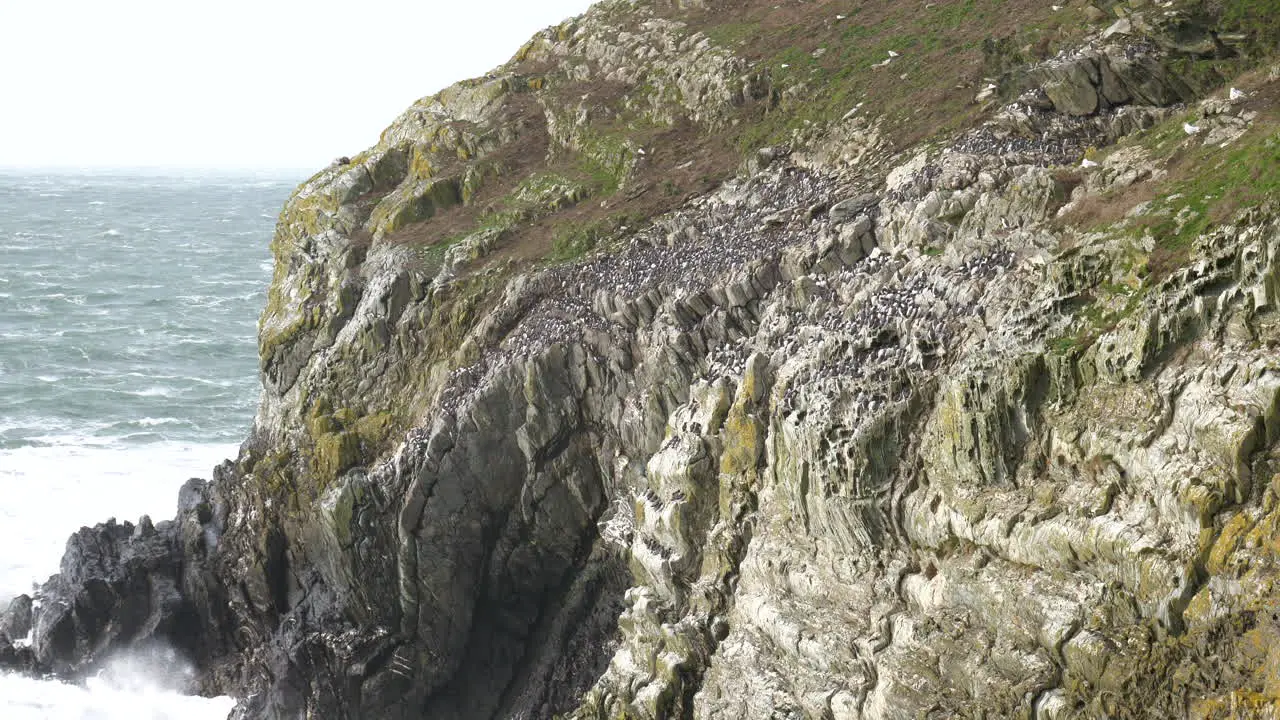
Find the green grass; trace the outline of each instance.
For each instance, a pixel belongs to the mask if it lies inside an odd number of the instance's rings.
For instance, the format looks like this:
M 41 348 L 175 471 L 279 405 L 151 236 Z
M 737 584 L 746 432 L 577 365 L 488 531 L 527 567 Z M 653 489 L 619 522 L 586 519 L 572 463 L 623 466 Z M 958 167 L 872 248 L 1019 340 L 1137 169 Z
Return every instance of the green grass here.
M 761 59 L 778 91 L 777 103 L 759 119 L 744 124 L 737 139 L 745 154 L 769 145 L 793 141 L 809 129 L 825 127 L 837 121 L 861 102 L 865 104 L 864 114 L 882 118 L 908 142 L 916 142 L 956 130 L 972 122 L 981 110 L 971 105 L 972 92 L 948 92 L 949 85 L 971 85 L 975 78 L 954 69 L 985 54 L 984 73 L 1003 70 L 993 52 L 1012 54 L 1012 68 L 1043 59 L 1076 42 L 1091 29 L 1076 10 L 1032 12 L 1014 2 L 952 0 L 888 10 L 864 4 L 844 12 L 848 16 L 831 30 L 808 28 L 763 28 L 760 22 L 735 20 L 703 30 L 713 42 L 733 52 L 750 52 L 758 34 L 769 34 L 778 48 Z M 1192 27 L 1212 27 L 1247 38 L 1224 43 L 1219 57 L 1187 57 L 1171 60 L 1172 69 L 1198 92 L 1210 90 L 1262 56 L 1280 50 L 1280 0 L 1205 0 L 1186 4 Z M 872 67 L 887 57 L 891 49 L 900 55 L 886 67 Z M 1016 28 L 1009 30 L 1008 13 L 1021 13 Z M 814 58 L 815 44 L 824 51 Z
M 760 22 L 729 22 L 707 29 L 705 33 L 712 43 L 721 47 L 732 50 L 749 41 L 761 31 Z
M 1170 176 L 1153 188 L 1157 195 L 1144 215 L 1122 221 L 1116 228 L 1134 247 L 1149 236 L 1151 252 L 1138 251 L 1124 266 L 1140 284 L 1107 283 L 1095 288 L 1087 303 L 1078 308 L 1072 324 L 1063 335 L 1049 342 L 1050 351 L 1061 354 L 1087 348 L 1098 338 L 1138 310 L 1148 289 L 1191 259 L 1196 240 L 1217 225 L 1231 221 L 1241 210 L 1275 203 L 1280 197 L 1280 123 L 1264 118 L 1229 147 L 1203 146 L 1201 138 L 1188 139 L 1181 127 L 1187 116 L 1178 116 L 1135 139 L 1165 160 Z
M 830 37 L 819 42 L 823 52 L 816 58 L 807 30 L 796 28 L 769 29 L 787 39 L 784 48 L 764 59 L 775 87 L 783 90 L 776 106 L 740 131 L 737 142 L 744 152 L 792 140 L 809 129 L 826 127 L 840 120 L 858 104 L 865 103 L 865 114 L 885 119 L 891 127 L 900 129 L 907 143 L 949 132 L 968 124 L 976 113 L 969 90 L 958 91 L 952 86 L 970 81 L 955 63 L 946 66 L 948 59 L 963 56 L 976 63 L 994 22 L 1001 18 L 1005 3 L 958 0 L 930 4 L 925 8 L 903 5 L 872 21 L 868 14 L 852 8 Z M 714 42 L 738 51 L 759 29 L 755 23 L 733 22 L 706 31 Z M 1029 24 L 1019 31 L 1018 44 L 1035 44 L 1035 38 L 1066 38 L 1060 21 L 1047 19 Z M 889 50 L 899 55 L 886 66 L 876 66 L 889 57 Z M 786 88 L 801 88 L 787 95 Z
M 427 246 L 416 246 L 413 250 L 416 255 L 420 270 L 430 276 L 437 274 L 443 268 L 445 255 L 449 249 L 461 241 L 466 235 L 457 235 Z
M 603 129 L 589 128 L 583 130 L 578 142 L 579 151 L 575 156 L 577 170 L 584 175 L 594 194 L 610 196 L 617 192 L 630 173 L 634 153 L 624 134 L 608 132 Z
M 1147 214 L 1133 222 L 1132 228 L 1139 233 L 1150 233 L 1158 252 L 1166 260 L 1184 261 L 1189 256 L 1195 239 L 1218 224 L 1229 221 L 1241 210 L 1280 199 L 1280 128 L 1265 124 L 1252 130 L 1228 148 L 1198 147 L 1179 160 L 1174 171 L 1177 177 L 1163 185 L 1159 198 L 1153 202 Z
M 1218 23 L 1219 28 L 1225 31 L 1242 33 L 1248 36 L 1244 47 L 1247 54 L 1254 56 L 1275 54 L 1280 47 L 1280 24 L 1277 20 L 1280 16 L 1280 0 L 1208 0 L 1203 4 L 1212 12 L 1221 12 Z
M 682 10 L 688 33 L 703 32 L 714 45 L 751 62 L 751 72 L 766 75 L 774 91 L 766 102 L 748 99 L 733 109 L 724 124 L 698 128 L 703 137 L 715 135 L 735 165 L 738 152 L 749 158 L 760 147 L 814 141 L 853 110 L 875 122 L 886 150 L 892 151 L 952 133 L 975 122 L 986 110 L 972 101 L 983 77 L 1011 71 L 1044 57 L 1115 20 L 1109 16 L 1090 27 L 1077 7 L 1057 12 L 1027 0 L 940 0 L 922 5 L 868 0 L 857 3 L 796 3 L 783 8 L 760 2 L 743 2 L 740 13 Z M 611 198 L 627 192 L 639 173 L 657 167 L 654 153 L 639 163 L 636 149 L 671 131 L 665 109 L 680 117 L 679 84 L 641 75 L 633 86 L 609 82 L 552 84 L 536 92 L 564 94 L 567 102 L 587 91 L 594 104 L 589 124 L 576 130 L 568 153 L 547 156 L 554 162 L 509 191 L 471 211 L 476 223 L 466 233 L 510 230 L 525 222 L 541 221 L 538 232 L 548 231 L 555 242 L 546 260 L 554 262 L 582 256 L 623 223 L 582 202 L 590 198 Z M 1262 47 L 1273 37 L 1280 39 L 1280 0 L 1189 0 L 1184 4 L 1212 23 L 1250 35 L 1249 47 Z M 1185 254 L 1192 238 L 1212 221 L 1215 191 L 1169 189 L 1168 194 L 1182 191 L 1186 200 L 1182 223 L 1174 222 L 1178 210 L 1141 219 L 1165 256 Z M 1243 61 L 1226 57 L 1185 61 L 1181 72 L 1195 85 L 1215 86 Z M 696 183 L 659 174 L 643 179 L 656 190 L 630 207 L 645 206 L 652 215 L 656 198 L 679 198 Z M 1146 141 L 1171 153 L 1182 147 L 1180 121 L 1147 136 Z M 723 171 L 703 175 L 697 184 L 708 185 L 723 179 Z M 618 5 L 619 33 L 634 18 Z M 582 205 L 564 216 L 565 227 L 550 225 L 559 211 Z M 632 198 L 610 200 L 609 209 L 618 213 Z M 440 253 L 464 234 L 437 244 L 432 253 Z M 898 55 L 887 66 L 877 67 L 893 50 Z M 667 170 L 684 159 L 663 158 Z M 547 233 L 536 236 L 540 247 L 546 247 Z M 487 192 L 489 199 L 513 186 Z
M 565 222 L 554 234 L 552 240 L 552 250 L 547 259 L 554 263 L 569 262 L 580 258 L 600 246 L 602 242 L 625 227 L 634 227 L 644 220 L 625 213 L 618 213 L 601 219 L 579 223 Z
M 572 206 L 598 192 L 599 188 L 594 178 L 585 182 L 557 173 L 537 173 L 521 181 L 510 195 L 503 200 L 509 212 L 549 209 L 553 211 Z
M 1147 257 L 1133 257 L 1133 276 L 1144 278 L 1139 286 L 1108 282 L 1096 287 L 1088 302 L 1080 307 L 1066 333 L 1050 341 L 1049 351 L 1060 354 L 1084 350 L 1139 309 L 1148 289 L 1190 260 L 1196 239 L 1218 224 L 1230 221 L 1241 210 L 1273 203 L 1280 198 L 1280 126 L 1264 122 L 1227 148 L 1197 147 L 1174 159 L 1173 177 L 1159 186 L 1160 197 L 1153 201 L 1147 214 L 1129 222 L 1124 233 L 1135 240 L 1149 235 L 1155 246 Z M 1164 126 L 1153 129 L 1144 142 L 1154 137 L 1169 140 L 1175 136 Z M 1181 133 L 1182 116 L 1169 122 Z
M 1064 355 L 1087 350 L 1102 335 L 1112 330 L 1138 310 L 1146 294 L 1147 286 L 1139 287 L 1107 282 L 1095 289 L 1074 315 L 1072 323 L 1065 333 L 1048 341 L 1048 349 L 1052 354 Z
M 420 249 L 420 255 L 426 267 L 437 267 L 446 250 L 469 236 L 485 232 L 505 232 L 519 225 L 573 206 L 595 194 L 594 189 L 590 184 L 560 174 L 547 172 L 534 174 L 524 179 L 509 193 L 493 203 L 494 208 L 481 213 L 473 225 L 465 231 L 451 236 L 442 241 Z

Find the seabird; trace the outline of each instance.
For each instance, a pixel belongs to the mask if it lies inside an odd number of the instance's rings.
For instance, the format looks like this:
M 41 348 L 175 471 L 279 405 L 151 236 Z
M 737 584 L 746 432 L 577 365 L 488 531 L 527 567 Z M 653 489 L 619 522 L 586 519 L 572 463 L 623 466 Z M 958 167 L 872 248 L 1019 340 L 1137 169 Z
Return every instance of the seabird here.
M 1229 91 L 1229 99 L 1234 102 L 1242 99 L 1247 97 L 1247 93 L 1236 88 L 1232 87 Z
M 1184 132 L 1188 135 L 1192 135 L 1196 134 L 1200 131 L 1200 127 L 1190 123 L 1184 122 L 1183 126 Z
M 1081 168 L 1091 168 L 1096 167 L 1100 164 L 1088 158 L 1084 158 L 1081 163 Z

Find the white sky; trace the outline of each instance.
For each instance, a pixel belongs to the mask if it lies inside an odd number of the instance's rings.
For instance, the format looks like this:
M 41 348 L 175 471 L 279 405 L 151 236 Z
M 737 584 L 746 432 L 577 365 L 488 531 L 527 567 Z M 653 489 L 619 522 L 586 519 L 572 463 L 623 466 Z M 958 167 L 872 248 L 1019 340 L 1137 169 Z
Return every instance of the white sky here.
M 213 0 L 0 0 L 0 167 L 142 167 L 319 169 L 339 155 L 352 155 L 375 143 L 381 130 L 414 101 L 463 78 L 477 76 L 508 60 L 534 32 L 585 10 L 591 0 L 346 0 Z

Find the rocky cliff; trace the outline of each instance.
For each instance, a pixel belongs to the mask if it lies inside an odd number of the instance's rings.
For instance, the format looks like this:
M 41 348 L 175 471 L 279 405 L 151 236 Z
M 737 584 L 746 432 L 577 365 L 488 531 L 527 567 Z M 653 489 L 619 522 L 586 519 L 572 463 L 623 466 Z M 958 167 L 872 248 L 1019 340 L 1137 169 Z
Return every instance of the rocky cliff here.
M 1280 716 L 1280 274 L 1280 5 L 1269 0 L 1049 3 L 1026 0 L 609 0 L 536 36 L 506 66 L 413 104 L 368 151 L 337 161 L 299 187 L 281 214 L 274 242 L 275 274 L 260 329 L 263 400 L 240 457 L 184 488 L 176 521 L 86 528 L 72 539 L 62 573 L 3 617 L 0 662 L 76 676 L 120 648 L 165 641 L 197 662 L 202 690 L 236 694 L 239 718 L 1268 718 Z

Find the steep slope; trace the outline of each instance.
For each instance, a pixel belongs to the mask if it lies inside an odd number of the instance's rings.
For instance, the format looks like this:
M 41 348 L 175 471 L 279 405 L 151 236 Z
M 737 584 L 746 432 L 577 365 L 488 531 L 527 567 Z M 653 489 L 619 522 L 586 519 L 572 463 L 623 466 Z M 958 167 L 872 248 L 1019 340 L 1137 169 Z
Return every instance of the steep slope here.
M 504 67 L 415 103 L 369 151 L 339 161 L 300 186 L 282 213 L 273 244 L 277 268 L 259 333 L 264 390 L 255 428 L 236 461 L 185 487 L 176 522 L 82 530 L 35 610 L 14 606 L 0 631 L 18 638 L 34 623 L 33 646 L 0 659 L 75 675 L 121 647 L 155 640 L 178 644 L 199 662 L 204 690 L 239 694 L 242 718 L 1274 717 L 1280 707 L 1277 504 L 1280 187 L 1280 5 L 1270 2 L 1077 3 L 850 0 L 609 1 L 534 38 Z

